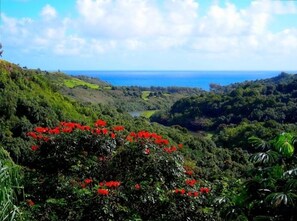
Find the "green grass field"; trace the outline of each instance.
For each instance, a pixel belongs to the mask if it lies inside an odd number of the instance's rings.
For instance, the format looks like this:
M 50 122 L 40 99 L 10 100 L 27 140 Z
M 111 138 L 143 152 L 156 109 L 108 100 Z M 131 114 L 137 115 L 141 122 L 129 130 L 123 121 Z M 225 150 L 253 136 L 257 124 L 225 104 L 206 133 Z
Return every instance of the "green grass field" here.
M 150 91 L 142 91 L 142 96 L 140 97 L 144 100 L 148 100 L 149 98 L 148 97 L 150 93 Z
M 93 84 L 83 81 L 79 79 L 71 78 L 73 79 L 70 79 L 64 80 L 64 85 L 69 88 L 73 88 L 79 86 L 85 86 L 91 89 L 99 89 L 99 85 Z
M 141 114 L 142 117 L 149 118 L 157 111 L 155 110 L 150 110 L 148 111 L 143 111 Z

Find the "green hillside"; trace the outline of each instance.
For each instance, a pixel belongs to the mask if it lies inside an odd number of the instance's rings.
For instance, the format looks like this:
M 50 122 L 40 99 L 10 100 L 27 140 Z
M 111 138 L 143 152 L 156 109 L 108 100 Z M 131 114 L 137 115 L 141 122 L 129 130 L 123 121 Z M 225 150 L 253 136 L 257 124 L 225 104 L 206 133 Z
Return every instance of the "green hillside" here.
M 25 69 L 6 61 L 0 60 L 0 204 L 3 208 L 0 213 L 0 219 L 6 220 L 186 220 L 296 220 L 296 196 L 296 128 L 294 118 L 277 118 L 272 114 L 262 119 L 254 120 L 248 117 L 260 116 L 241 111 L 250 106 L 260 109 L 260 104 L 270 105 L 270 100 L 277 102 L 269 107 L 277 113 L 289 114 L 294 108 L 295 79 L 269 82 L 259 82 L 237 86 L 233 89 L 208 93 L 186 88 L 166 88 L 114 87 L 96 79 L 84 77 L 75 78 L 58 72 L 54 73 L 38 70 Z M 134 118 L 124 111 L 154 109 L 157 103 L 164 112 L 154 117 L 161 122 L 173 126 L 167 127 L 150 121 L 144 117 Z M 162 104 L 167 99 L 171 100 L 191 96 L 177 101 L 171 108 L 170 114 L 165 113 L 172 103 Z M 274 84 L 273 91 L 269 90 L 268 84 Z M 197 130 L 189 132 L 185 127 Z M 200 120 L 197 113 L 204 115 Z M 221 119 L 224 113 L 227 119 Z M 225 107 L 231 104 L 231 109 Z
M 46 78 L 59 88 L 59 91 L 66 96 L 84 103 L 101 104 L 109 105 L 122 111 L 130 112 L 134 111 L 157 110 L 169 109 L 173 104 L 176 101 L 182 98 L 192 95 L 197 95 L 203 93 L 200 89 L 189 88 L 169 87 L 165 88 L 161 87 L 152 87 L 124 86 L 122 87 L 110 85 L 98 79 L 84 76 L 69 76 L 60 72 L 58 73 L 53 73 L 49 75 L 45 75 Z

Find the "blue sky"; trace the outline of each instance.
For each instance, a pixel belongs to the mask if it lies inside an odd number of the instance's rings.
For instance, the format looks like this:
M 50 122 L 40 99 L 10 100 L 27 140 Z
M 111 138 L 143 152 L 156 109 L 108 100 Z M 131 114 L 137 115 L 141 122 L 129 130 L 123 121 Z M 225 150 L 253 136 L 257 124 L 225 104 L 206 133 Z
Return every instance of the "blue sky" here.
M 242 0 L 235 1 L 211 0 L 45 0 L 1 0 L 1 30 L 0 37 L 4 50 L 3 59 L 31 68 L 38 68 L 50 70 L 181 70 L 297 70 L 297 1 L 273 0 L 258 0 L 254 1 Z

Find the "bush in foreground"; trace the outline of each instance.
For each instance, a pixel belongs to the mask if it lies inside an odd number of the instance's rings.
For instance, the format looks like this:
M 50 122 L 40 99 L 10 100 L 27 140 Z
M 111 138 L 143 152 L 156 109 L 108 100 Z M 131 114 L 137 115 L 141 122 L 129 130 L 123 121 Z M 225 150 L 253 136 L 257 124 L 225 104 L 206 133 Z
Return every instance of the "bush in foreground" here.
M 156 133 L 146 131 L 128 132 L 122 125 L 108 126 L 104 120 L 97 120 L 93 127 L 71 122 L 62 122 L 55 128 L 36 127 L 34 131 L 28 133 L 29 137 L 36 141 L 32 148 L 32 159 L 28 166 L 25 181 L 25 188 L 29 205 L 28 216 L 33 220 L 207 220 L 211 220 L 211 210 L 209 205 L 211 193 L 209 186 L 206 182 L 198 179 L 189 167 L 184 167 L 184 160 L 179 151 L 183 146 L 167 139 Z

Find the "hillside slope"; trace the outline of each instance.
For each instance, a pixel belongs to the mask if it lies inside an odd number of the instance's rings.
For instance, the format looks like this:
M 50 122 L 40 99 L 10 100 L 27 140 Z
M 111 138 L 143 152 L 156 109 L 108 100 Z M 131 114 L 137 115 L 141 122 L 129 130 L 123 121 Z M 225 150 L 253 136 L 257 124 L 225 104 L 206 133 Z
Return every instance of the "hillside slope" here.
M 197 95 L 203 93 L 202 90 L 194 88 L 172 87 L 149 87 L 127 86 L 122 86 L 124 87 L 110 85 L 98 79 L 85 76 L 69 76 L 59 72 L 57 73 L 51 73 L 51 75 L 45 75 L 59 90 L 62 94 L 84 103 L 101 104 L 105 104 L 110 105 L 122 111 L 126 111 L 130 112 L 134 111 L 155 110 L 160 110 L 169 109 L 175 101 L 188 96 Z

